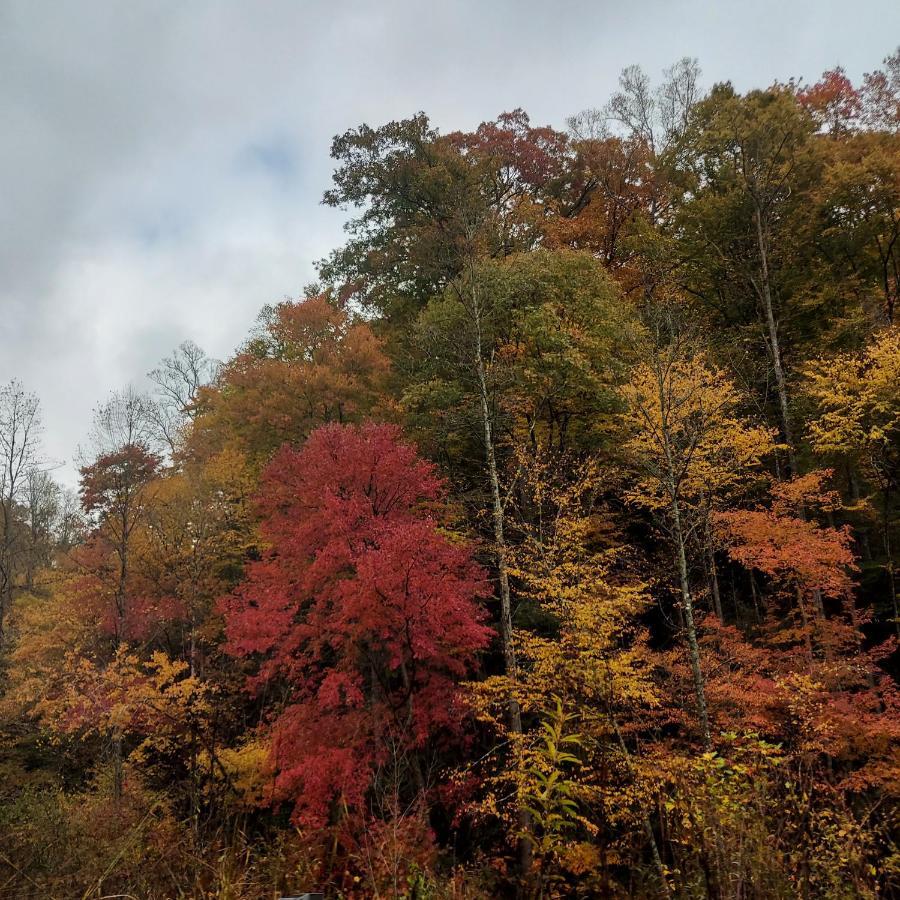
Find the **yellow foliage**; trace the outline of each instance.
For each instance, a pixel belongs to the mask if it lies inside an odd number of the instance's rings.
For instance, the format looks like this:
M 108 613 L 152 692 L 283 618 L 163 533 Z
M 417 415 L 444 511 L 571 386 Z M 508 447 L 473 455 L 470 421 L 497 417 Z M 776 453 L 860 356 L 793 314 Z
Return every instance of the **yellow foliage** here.
M 582 873 L 601 864 L 597 851 L 587 852 L 598 830 L 592 817 L 594 804 L 601 803 L 607 824 L 616 822 L 619 838 L 640 825 L 635 815 L 645 793 L 644 786 L 635 783 L 635 769 L 623 755 L 617 722 L 658 704 L 644 632 L 638 620 L 649 601 L 644 584 L 628 582 L 614 574 L 619 555 L 607 520 L 596 508 L 595 494 L 601 486 L 601 471 L 593 461 L 578 465 L 571 479 L 560 474 L 565 468 L 557 458 L 533 459 L 522 453 L 518 467 L 537 525 L 523 525 L 522 542 L 509 550 L 510 574 L 515 580 L 519 596 L 534 603 L 553 623 L 540 634 L 520 628 L 514 636 L 519 666 L 515 677 L 495 676 L 470 687 L 478 715 L 506 737 L 506 764 L 482 780 L 488 789 L 476 812 L 499 819 L 512 831 L 516 826 L 516 810 L 527 809 L 539 824 L 533 851 L 557 868 Z M 521 735 L 507 731 L 504 712 L 509 694 L 515 696 L 527 718 L 542 723 Z M 561 743 L 578 750 L 578 758 L 559 755 Z M 607 863 L 615 849 L 613 840 L 605 848 Z M 608 780 L 596 777 L 599 770 L 607 773 Z M 566 775 L 553 774 L 563 766 Z
M 805 368 L 806 392 L 816 405 L 819 416 L 810 422 L 808 430 L 811 441 L 816 452 L 843 455 L 862 455 L 876 470 L 880 467 L 886 455 L 895 452 L 900 433 L 900 328 L 894 327 L 883 330 L 863 352 L 841 354 L 828 359 L 821 358 Z
M 61 730 L 89 734 L 121 734 L 129 732 L 142 736 L 143 740 L 136 751 L 137 759 L 150 748 L 164 752 L 175 748 L 184 734 L 202 725 L 212 711 L 213 687 L 188 674 L 188 665 L 182 661 L 171 659 L 161 651 L 154 652 L 148 661 L 141 661 L 127 646 L 122 646 L 108 665 L 100 667 L 87 658 L 69 655 L 65 690 L 53 707 L 54 715 L 49 724 Z
M 683 356 L 676 350 L 660 350 L 653 360 L 637 367 L 622 393 L 629 409 L 624 418 L 630 434 L 626 449 L 639 463 L 642 473 L 637 485 L 630 493 L 630 500 L 652 508 L 667 508 L 675 495 L 682 502 L 704 506 L 742 489 L 752 472 L 759 469 L 763 459 L 775 449 L 775 432 L 771 429 L 753 424 L 739 413 L 743 398 L 727 375 L 707 362 L 702 354 Z
M 519 466 L 533 503 L 543 511 L 536 526 L 526 527 L 522 542 L 510 550 L 510 575 L 519 582 L 519 592 L 553 617 L 558 628 L 552 637 L 519 629 L 515 637 L 520 670 L 514 680 L 500 675 L 474 687 L 477 696 L 488 700 L 499 710 L 503 699 L 512 690 L 525 711 L 546 709 L 558 695 L 568 707 L 576 704 L 605 709 L 609 705 L 654 705 L 657 701 L 649 677 L 637 618 L 649 602 L 644 585 L 619 581 L 611 573 L 619 551 L 608 546 L 604 518 L 590 507 L 601 475 L 595 462 L 581 465 L 573 480 L 563 484 L 555 483 L 553 460 L 529 460 L 523 455 Z
M 260 739 L 252 739 L 235 748 L 223 748 L 216 751 L 216 760 L 212 761 L 208 752 L 201 753 L 199 759 L 200 764 L 210 769 L 214 776 L 226 777 L 242 803 L 249 807 L 266 805 L 271 802 L 273 773 L 271 749 L 267 743 Z

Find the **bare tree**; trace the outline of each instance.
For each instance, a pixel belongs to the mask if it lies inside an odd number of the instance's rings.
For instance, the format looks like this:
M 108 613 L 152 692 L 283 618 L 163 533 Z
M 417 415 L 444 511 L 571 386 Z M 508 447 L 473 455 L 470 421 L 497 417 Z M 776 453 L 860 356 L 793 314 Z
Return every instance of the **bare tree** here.
M 603 140 L 609 138 L 611 134 L 606 112 L 604 110 L 592 107 L 584 110 L 566 119 L 566 124 L 572 138 L 578 142 Z
M 40 569 L 50 565 L 54 544 L 54 536 L 55 525 L 58 520 L 62 495 L 62 491 L 49 472 L 39 468 L 32 468 L 27 472 L 24 490 L 24 510 L 26 522 L 24 557 L 24 586 L 27 591 L 33 591 L 35 574 Z
M 152 450 L 156 436 L 150 399 L 130 388 L 112 395 L 109 400 L 95 411 L 92 437 L 96 458 L 81 468 L 81 497 L 84 510 L 93 519 L 112 552 L 115 564 L 108 576 L 115 609 L 114 648 L 118 649 L 127 638 L 126 627 L 130 602 L 131 552 L 135 531 L 148 514 L 148 490 L 161 459 Z M 114 797 L 120 799 L 122 791 L 122 736 L 118 728 L 113 735 Z
M 175 452 L 185 424 L 196 416 L 196 401 L 200 388 L 213 381 L 220 364 L 209 357 L 197 344 L 189 340 L 183 342 L 153 370 L 147 376 L 157 388 L 149 412 L 160 438 L 167 446 L 171 453 Z
M 20 509 L 30 472 L 38 466 L 41 423 L 38 398 L 34 394 L 28 393 L 18 381 L 14 380 L 0 388 L 0 639 L 2 637 L 5 618 L 11 605 L 15 586 L 17 556 L 23 536 Z
M 699 83 L 700 69 L 696 59 L 685 57 L 663 71 L 663 80 L 654 90 L 649 78 L 639 66 L 633 64 L 622 71 L 619 81 L 620 89 L 612 97 L 606 107 L 606 118 L 616 123 L 632 138 L 645 142 L 654 156 L 662 155 L 674 146 L 685 132 L 692 109 L 700 97 Z
M 87 530 L 87 522 L 81 506 L 81 502 L 77 492 L 70 489 L 60 489 L 56 518 L 53 525 L 54 541 L 57 552 L 66 553 L 83 540 Z
M 120 391 L 113 392 L 107 401 L 94 410 L 92 426 L 90 433 L 90 450 L 95 456 L 116 452 L 127 446 L 139 446 L 150 451 L 159 443 L 152 416 L 152 399 L 147 395 L 136 391 L 131 385 Z

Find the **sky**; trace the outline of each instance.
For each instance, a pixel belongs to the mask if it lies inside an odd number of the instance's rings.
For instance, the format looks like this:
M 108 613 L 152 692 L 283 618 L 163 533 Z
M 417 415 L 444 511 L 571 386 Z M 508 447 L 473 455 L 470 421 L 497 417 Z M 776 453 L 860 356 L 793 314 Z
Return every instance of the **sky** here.
M 334 166 L 328 155 L 332 136 L 365 122 L 374 126 L 424 110 L 442 130 L 467 129 L 506 110 L 523 106 L 535 123 L 563 127 L 567 115 L 605 103 L 624 67 L 637 62 L 653 77 L 682 56 L 698 57 L 706 85 L 728 79 L 742 90 L 797 76 L 813 82 L 823 70 L 841 64 L 855 81 L 900 43 L 900 4 L 895 0 L 741 0 L 418 0 L 0 0 L 0 384 L 16 378 L 41 398 L 45 453 L 63 481 L 74 485 L 79 447 L 86 441 L 93 409 L 117 388 L 146 386 L 145 373 L 188 337 L 222 360 L 242 342 L 262 305 L 298 295 L 315 276 L 314 263 L 341 242 L 344 213 L 320 205 Z

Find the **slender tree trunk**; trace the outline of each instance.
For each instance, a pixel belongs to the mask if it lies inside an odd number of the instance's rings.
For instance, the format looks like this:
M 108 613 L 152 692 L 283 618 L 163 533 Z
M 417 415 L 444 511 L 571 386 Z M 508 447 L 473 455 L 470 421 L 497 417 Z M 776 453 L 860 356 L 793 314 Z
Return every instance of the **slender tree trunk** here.
M 504 516 L 495 451 L 493 441 L 490 414 L 483 361 L 479 358 L 476 364 L 481 391 L 482 422 L 484 431 L 486 461 L 491 489 L 491 507 L 500 596 L 500 619 L 501 639 L 506 670 L 510 679 L 515 680 L 517 672 L 517 661 L 513 638 L 513 631 L 511 609 L 511 597 L 507 567 Z M 510 698 L 509 713 L 509 723 L 512 731 L 521 732 L 521 716 L 518 703 L 514 698 Z
M 808 658 L 809 671 L 811 675 L 814 668 L 814 653 L 810 620 L 806 610 L 805 601 L 799 587 L 796 592 L 798 607 L 800 613 L 803 629 Z
M 707 557 L 710 584 L 710 588 L 714 611 L 720 622 L 724 625 L 724 615 L 721 601 L 721 597 L 711 531 L 708 518 L 705 524 L 705 546 Z
M 890 490 L 887 486 L 883 493 L 882 516 L 883 545 L 886 558 L 885 567 L 887 572 L 889 588 L 892 604 L 895 628 L 898 638 L 900 638 L 900 607 L 898 607 L 898 598 L 892 544 L 890 536 Z
M 693 612 L 693 603 L 689 586 L 687 562 L 679 502 L 675 488 L 671 485 L 671 509 L 676 548 L 676 557 L 679 574 L 685 625 L 695 692 L 698 717 L 705 748 L 711 748 L 711 739 L 705 693 L 705 685 L 700 662 L 700 654 Z
M 0 547 L 0 643 L 3 639 L 6 614 L 11 606 L 13 590 L 12 551 L 12 505 L 13 501 L 12 497 L 2 497 L 2 526 L 3 532 Z
M 416 804 L 423 804 L 426 791 L 425 779 L 418 753 L 412 748 L 408 753 L 407 757 L 415 786 L 417 795 Z M 411 681 L 405 661 L 400 663 L 400 672 L 404 690 L 407 695 L 405 728 L 410 735 L 414 730 L 414 710 L 412 697 L 413 693 Z
M 671 893 L 657 842 L 649 816 L 645 815 L 642 819 L 642 827 L 650 849 L 654 867 L 656 871 L 660 896 L 664 900 L 669 900 Z M 634 768 L 630 752 L 619 728 L 617 719 L 610 704 L 608 704 L 607 712 L 619 745 L 626 760 L 629 769 L 634 773 Z
M 123 530 L 118 551 L 120 568 L 115 597 L 116 615 L 115 649 L 117 653 L 122 643 L 125 630 L 126 597 L 128 568 L 128 546 L 127 513 L 122 519 Z M 123 793 L 123 737 L 117 725 L 114 731 L 112 739 L 113 767 L 113 796 L 117 802 L 121 800 Z
M 755 202 L 756 208 L 754 215 L 760 264 L 760 288 L 759 292 L 763 307 L 774 374 L 782 422 L 782 430 L 787 447 L 791 474 L 798 474 L 790 416 L 788 394 L 781 356 L 780 346 L 772 296 L 767 247 L 762 221 L 762 213 L 758 202 Z
M 749 573 L 749 577 L 751 589 L 751 593 L 753 602 L 756 619 L 758 625 L 762 625 L 762 618 L 759 605 L 758 594 L 755 578 L 752 569 Z
M 872 553 L 869 538 L 868 529 L 864 527 L 857 527 L 854 530 L 858 540 L 863 561 L 872 561 Z M 851 496 L 854 505 L 858 505 L 861 499 L 861 495 L 859 482 L 855 472 L 849 463 L 847 469 L 848 484 L 849 484 Z
M 476 339 L 475 354 L 475 364 L 479 390 L 486 461 L 491 491 L 491 507 L 500 597 L 500 630 L 506 673 L 511 682 L 515 683 L 517 676 L 517 658 L 514 644 L 503 505 L 493 436 L 492 421 L 484 359 L 481 325 L 481 309 L 473 279 L 472 287 L 473 315 Z M 520 706 L 515 696 L 511 695 L 508 701 L 508 725 L 512 733 L 522 734 L 522 726 Z M 524 838 L 519 843 L 520 864 L 524 878 L 531 870 L 532 854 L 530 841 Z M 520 830 L 525 834 L 531 831 L 531 818 L 527 811 L 520 809 L 518 817 Z

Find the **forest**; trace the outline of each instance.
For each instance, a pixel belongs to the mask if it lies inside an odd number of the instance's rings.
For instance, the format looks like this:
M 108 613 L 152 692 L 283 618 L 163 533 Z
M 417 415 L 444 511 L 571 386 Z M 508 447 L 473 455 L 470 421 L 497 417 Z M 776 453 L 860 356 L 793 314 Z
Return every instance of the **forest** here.
M 535 124 L 518 108 L 466 132 L 441 132 L 426 116 L 352 128 L 332 141 L 333 180 L 322 201 L 347 217 L 345 242 L 317 264 L 317 283 L 264 309 L 241 347 L 221 363 L 188 339 L 148 374 L 149 391 L 127 386 L 97 406 L 76 489 L 59 484 L 42 448 L 40 399 L 15 380 L 0 390 L 0 897 L 262 900 L 317 890 L 330 898 L 900 898 L 900 48 L 854 84 L 842 69 L 741 94 L 729 82 L 704 87 L 697 61 L 685 58 L 652 80 L 637 66 L 623 70 L 616 93 L 557 128 Z

